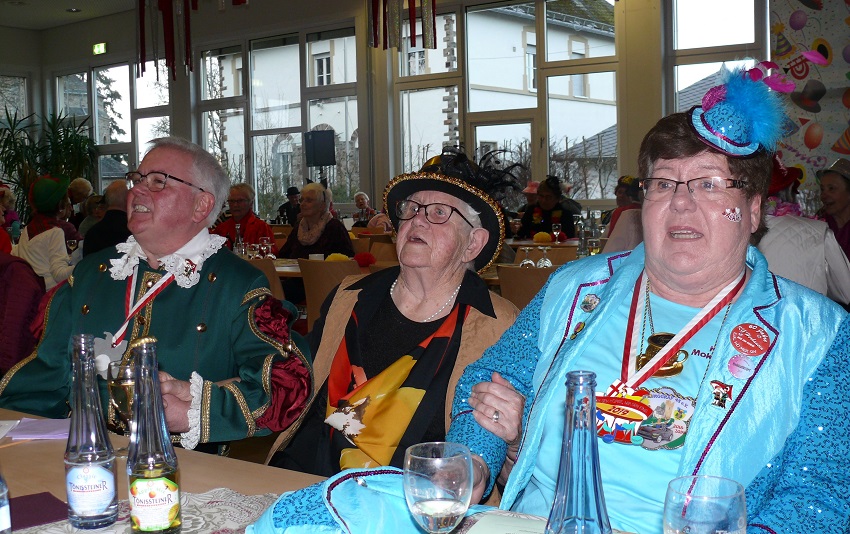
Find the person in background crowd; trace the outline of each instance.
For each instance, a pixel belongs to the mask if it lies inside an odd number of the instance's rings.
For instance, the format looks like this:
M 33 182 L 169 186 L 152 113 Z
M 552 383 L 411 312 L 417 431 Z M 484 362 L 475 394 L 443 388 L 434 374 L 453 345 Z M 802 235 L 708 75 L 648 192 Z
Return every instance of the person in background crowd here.
M 457 391 L 448 441 L 469 444 L 483 477 L 476 476 L 473 501 L 493 485 L 497 474 L 509 472 L 500 506 L 519 512 L 547 516 L 553 502 L 564 428 L 565 375 L 570 370 L 587 369 L 597 373 L 597 392 L 612 409 L 597 404 L 600 467 L 605 496 L 612 528 L 630 532 L 660 532 L 666 486 L 672 478 L 685 475 L 712 475 L 734 479 L 746 488 L 748 524 L 732 527 L 749 533 L 796 532 L 844 533 L 850 517 L 850 481 L 840 467 L 850 462 L 850 444 L 842 432 L 829 431 L 834 414 L 850 411 L 845 385 L 850 381 L 850 320 L 838 305 L 802 286 L 771 274 L 761 253 L 748 243 L 760 235 L 773 151 L 787 121 L 780 97 L 745 70 L 724 73 L 724 85 L 710 89 L 699 107 L 661 119 L 643 139 L 638 157 L 645 198 L 642 209 L 645 242 L 630 253 L 592 256 L 561 267 L 500 340 L 466 370 Z M 672 337 L 655 355 L 644 352 L 656 332 L 669 332 Z M 494 370 L 500 372 L 512 386 L 489 380 Z M 520 427 L 523 437 L 509 442 L 504 438 Z
M 300 212 L 300 192 L 297 187 L 289 187 L 287 190 L 287 196 L 288 200 L 278 208 L 278 224 L 288 224 L 294 226 L 298 219 Z
M 68 221 L 60 221 L 57 215 L 62 208 L 69 205 L 67 193 L 69 181 L 67 177 L 46 175 L 37 179 L 30 188 L 29 199 L 33 214 L 29 222 L 23 230 L 15 254 L 28 262 L 35 272 L 45 280 L 45 290 L 49 290 L 69 277 L 79 257 L 75 255 L 73 259 L 69 254 L 68 241 L 72 239 L 78 243 L 82 238 Z
M 70 212 L 64 217 L 60 216 L 63 220 L 68 220 L 75 228 L 79 228 L 86 215 L 83 209 L 83 204 L 85 200 L 93 194 L 92 184 L 85 178 L 79 177 L 71 181 L 68 188 L 68 196 L 70 200 Z
M 802 217 L 800 206 L 796 203 L 796 193 L 803 175 L 802 170 L 796 167 L 786 168 L 779 154 L 775 154 L 766 210 L 765 224 L 768 230 L 757 246 L 767 260 L 771 272 L 787 278 L 816 291 L 845 306 L 850 302 L 850 263 L 836 240 L 832 231 L 824 221 Z
M 522 191 L 522 192 L 526 199 L 526 204 L 519 208 L 517 213 L 520 216 L 537 204 L 537 195 L 540 182 L 533 181 L 529 181 L 526 187 Z
M 617 206 L 611 214 L 610 221 L 608 224 L 608 235 L 610 236 L 623 212 L 630 210 L 641 208 L 639 196 L 639 180 L 632 176 L 624 175 L 619 178 L 615 190 L 615 194 Z
M 21 231 L 21 223 L 20 218 L 15 208 L 16 197 L 14 193 L 8 185 L 0 183 L 0 203 L 6 212 L 3 219 L 4 228 L 11 229 L 10 236 L 15 243 L 19 239 Z
M 280 251 L 279 258 L 309 258 L 310 254 L 321 254 L 326 256 L 332 253 L 340 253 L 350 257 L 354 256 L 353 246 L 348 232 L 343 223 L 333 217 L 329 211 L 330 191 L 316 182 L 305 185 L 301 192 L 301 219 L 296 223 Z M 305 299 L 303 280 L 299 278 L 289 278 L 284 281 L 284 292 L 290 300 L 297 303 Z
M 92 195 L 83 202 L 83 212 L 86 216 L 80 224 L 78 229 L 81 236 L 85 238 L 89 229 L 102 218 L 106 210 L 106 206 L 103 200 L 104 199 L 103 195 Z
M 843 158 L 839 158 L 829 168 L 816 172 L 820 182 L 821 193 L 820 197 L 823 204 L 822 213 L 823 217 L 847 257 L 850 257 L 850 206 L 850 160 Z
M 361 191 L 354 194 L 354 199 L 357 210 L 353 215 L 354 222 L 353 226 L 360 227 L 367 227 L 369 222 L 378 212 L 370 206 L 370 200 L 368 195 L 364 192 Z
M 93 332 L 102 370 L 109 361 L 127 360 L 131 355 L 127 346 L 140 337 L 152 336 L 157 339 L 161 386 L 168 429 L 184 448 L 221 451 L 217 443 L 283 430 L 300 417 L 312 385 L 305 341 L 287 328 L 297 313 L 293 305 L 272 298 L 264 274 L 223 247 L 225 239 L 207 231 L 228 192 L 229 179 L 216 159 L 201 147 L 178 137 L 154 139 L 138 170 L 127 173 L 129 227 L 133 234 L 126 242 L 85 257 L 74 272 L 74 283 L 62 286 L 49 302 L 44 334 L 35 352 L 0 381 L 0 406 L 52 418 L 67 417 L 71 378 L 68 362 L 68 340 L 72 333 Z M 37 190 L 36 200 L 49 193 L 53 203 L 58 202 L 56 188 Z M 114 416 L 114 411 L 105 405 L 105 413 Z
M 485 270 L 498 256 L 504 224 L 493 196 L 504 192 L 504 180 L 499 170 L 479 167 L 459 151 L 450 148 L 427 162 L 419 172 L 397 176 L 386 187 L 385 198 L 398 233 L 399 265 L 370 275 L 347 277 L 327 301 L 310 339 L 316 355 L 314 370 L 316 399 L 290 446 L 273 458 L 272 465 L 329 476 L 347 468 L 389 466 L 402 467 L 406 447 L 424 441 L 444 441 L 456 378 L 496 338 L 513 322 L 518 312 L 513 304 L 490 292 L 476 272 Z M 310 520 L 297 514 L 285 514 L 294 523 Z
M 568 205 L 562 191 L 561 184 L 558 178 L 553 176 L 548 176 L 545 181 L 540 184 L 537 191 L 537 204 L 526 210 L 523 215 L 516 236 L 525 239 L 532 238 L 536 233 L 541 232 L 551 233 L 553 223 L 561 223 L 561 231 L 568 238 L 576 237 L 573 219 L 572 205 Z
M 262 237 L 268 237 L 271 241 L 273 254 L 278 253 L 274 244 L 274 233 L 270 225 L 255 215 L 253 211 L 253 204 L 255 196 L 253 188 L 246 182 L 231 186 L 228 201 L 231 217 L 215 226 L 211 233 L 227 238 L 226 246 L 232 249 L 237 237 L 236 225 L 239 224 L 239 234 L 244 244 L 259 244 Z
M 104 201 L 105 211 L 102 219 L 89 230 L 83 243 L 83 257 L 87 256 L 102 249 L 115 246 L 126 241 L 131 234 L 127 224 L 127 205 L 128 191 L 126 181 L 118 180 L 108 185 L 104 192 Z

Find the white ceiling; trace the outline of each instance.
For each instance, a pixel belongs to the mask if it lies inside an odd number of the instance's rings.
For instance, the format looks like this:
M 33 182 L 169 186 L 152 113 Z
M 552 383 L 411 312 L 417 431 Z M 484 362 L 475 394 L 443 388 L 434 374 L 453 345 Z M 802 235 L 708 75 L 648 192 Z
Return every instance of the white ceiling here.
M 0 0 L 0 26 L 34 30 L 42 30 L 135 9 L 138 0 Z M 72 8 L 77 8 L 82 11 L 76 13 L 68 12 Z

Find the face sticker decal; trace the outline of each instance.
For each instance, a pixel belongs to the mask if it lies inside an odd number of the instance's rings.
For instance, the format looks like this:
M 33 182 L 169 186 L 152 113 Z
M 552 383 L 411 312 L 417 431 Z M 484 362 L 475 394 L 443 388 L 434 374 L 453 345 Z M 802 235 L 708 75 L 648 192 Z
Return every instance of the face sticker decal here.
M 739 223 L 743 220 L 741 215 L 740 208 L 736 207 L 734 208 L 726 208 L 723 214 L 726 218 L 732 222 Z

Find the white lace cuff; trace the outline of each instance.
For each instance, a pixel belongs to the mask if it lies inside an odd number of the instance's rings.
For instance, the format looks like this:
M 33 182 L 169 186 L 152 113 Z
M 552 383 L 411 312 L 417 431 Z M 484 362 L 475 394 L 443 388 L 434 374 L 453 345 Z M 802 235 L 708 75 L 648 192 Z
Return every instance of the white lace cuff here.
M 188 412 L 189 428 L 188 432 L 181 433 L 180 438 L 181 445 L 186 449 L 193 449 L 197 446 L 200 439 L 200 409 L 204 380 L 199 374 L 193 372 L 190 378 L 190 390 L 192 397 L 191 405 Z

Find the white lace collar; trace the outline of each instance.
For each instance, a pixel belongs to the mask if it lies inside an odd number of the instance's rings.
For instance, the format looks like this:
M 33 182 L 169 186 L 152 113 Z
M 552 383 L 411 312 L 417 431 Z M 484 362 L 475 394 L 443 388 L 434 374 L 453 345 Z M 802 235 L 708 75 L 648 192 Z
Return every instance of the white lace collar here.
M 198 283 L 204 261 L 218 251 L 226 241 L 224 237 L 212 234 L 205 228 L 176 252 L 158 259 L 162 269 L 174 275 L 177 285 L 184 288 L 189 288 Z M 125 280 L 131 275 L 137 266 L 140 258 L 147 260 L 147 257 L 132 235 L 126 242 L 116 245 L 116 249 L 124 255 L 119 258 L 110 260 L 111 266 L 110 271 L 111 277 L 115 280 Z

